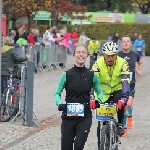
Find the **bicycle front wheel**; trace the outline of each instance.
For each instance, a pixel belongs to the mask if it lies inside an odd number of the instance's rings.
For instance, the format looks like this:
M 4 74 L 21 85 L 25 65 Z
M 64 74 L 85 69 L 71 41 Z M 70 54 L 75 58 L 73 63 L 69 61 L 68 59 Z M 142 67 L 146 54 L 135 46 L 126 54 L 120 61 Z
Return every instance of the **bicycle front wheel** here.
M 19 101 L 19 94 L 15 93 L 16 92 L 12 89 L 7 89 L 3 94 L 1 99 L 0 108 L 0 120 L 1 122 L 5 122 L 9 121 L 12 117 L 14 115 L 15 115 L 18 109 Z
M 100 142 L 98 150 L 109 150 L 110 140 L 110 133 L 109 135 L 110 131 L 109 133 L 110 129 L 108 125 L 103 125 L 103 127 L 101 131 L 101 134 L 99 144 Z

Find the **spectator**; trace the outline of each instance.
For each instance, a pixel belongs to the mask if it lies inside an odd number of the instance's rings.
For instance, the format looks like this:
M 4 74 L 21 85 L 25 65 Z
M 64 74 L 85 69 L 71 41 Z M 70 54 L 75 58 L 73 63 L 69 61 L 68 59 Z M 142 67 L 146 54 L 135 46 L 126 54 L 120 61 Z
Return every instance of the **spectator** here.
M 71 33 L 65 33 L 63 39 L 60 43 L 62 45 L 66 47 L 67 48 L 69 48 L 69 40 L 71 40 Z M 71 44 L 71 43 L 70 42 L 70 44 Z
M 57 28 L 58 27 L 53 27 L 53 32 L 52 30 L 53 36 L 54 40 L 55 38 L 55 43 L 58 44 L 59 44 L 59 42 L 63 40 L 63 39 L 60 34 Z
M 29 34 L 27 38 L 28 44 L 32 46 L 35 46 L 36 42 L 35 44 L 35 39 L 34 39 L 36 35 L 36 30 L 34 29 L 32 29 L 30 33 L 29 31 Z
M 27 40 L 29 45 L 35 47 L 37 43 L 36 44 L 35 37 L 37 33 L 37 29 L 31 29 L 31 31 L 29 33 Z M 40 58 L 40 54 L 38 50 L 37 52 L 37 63 L 38 65 Z M 35 66 L 35 73 L 37 73 L 37 69 Z
M 135 46 L 136 50 L 139 54 L 141 56 L 145 55 L 145 41 L 146 40 L 142 39 L 142 35 L 140 35 L 139 34 L 138 39 L 136 39 L 134 43 L 134 48 Z
M 45 42 L 41 36 L 40 38 L 40 33 L 38 29 L 36 29 L 36 33 L 34 39 L 36 43 L 36 45 L 43 45 L 44 47 L 45 43 Z
M 1 81 L 2 85 L 1 92 L 3 93 L 5 90 L 7 86 L 7 76 L 8 72 L 6 70 L 7 68 L 11 68 L 17 72 L 15 72 L 17 75 L 18 70 L 20 70 L 20 69 L 17 64 L 28 60 L 30 57 L 31 56 L 27 55 L 24 57 L 20 57 L 20 55 L 16 52 L 12 46 L 14 45 L 14 42 L 12 38 L 10 37 L 3 37 L 2 42 L 2 65 L 1 63 L 2 69 L 1 67 L 2 72 Z
M 77 30 L 77 28 L 74 28 L 74 29 L 71 36 L 73 43 L 74 44 L 78 43 L 79 38 Z
M 132 43 L 134 44 L 135 40 L 139 39 L 138 38 L 138 34 L 135 32 L 133 36 L 131 38 Z
M 17 43 L 19 47 L 26 46 L 28 46 L 28 40 L 27 42 L 28 32 L 24 32 L 16 42 L 16 45 Z
M 43 40 L 45 41 L 45 45 L 50 45 L 51 47 L 51 43 L 54 43 L 55 41 L 54 37 L 53 39 L 53 35 L 52 31 L 53 33 L 53 28 L 52 27 L 48 27 L 46 31 L 43 36 Z
M 118 33 L 114 33 L 114 35 L 112 39 L 112 40 L 114 43 L 118 43 L 119 38 L 119 34 Z
M 16 43 L 15 39 L 16 35 L 16 31 L 15 30 L 11 30 L 10 32 L 10 36 L 14 41 L 14 46 Z
M 107 38 L 108 42 L 111 42 L 112 41 L 112 37 L 110 36 Z
M 62 38 L 66 32 L 67 34 L 67 29 L 65 25 L 64 27 L 62 27 L 59 31 L 60 34 Z
M 91 38 L 88 38 L 85 34 L 85 32 L 82 32 L 79 38 L 79 43 L 81 43 L 87 45 L 87 44 L 90 39 Z
M 19 33 L 17 28 L 16 26 L 13 30 L 17 31 L 16 32 L 16 36 L 14 38 L 14 43 L 16 43 L 16 42 L 19 38 Z
M 19 31 L 19 36 L 21 36 L 25 31 L 25 25 L 23 25 L 19 28 L 18 33 Z

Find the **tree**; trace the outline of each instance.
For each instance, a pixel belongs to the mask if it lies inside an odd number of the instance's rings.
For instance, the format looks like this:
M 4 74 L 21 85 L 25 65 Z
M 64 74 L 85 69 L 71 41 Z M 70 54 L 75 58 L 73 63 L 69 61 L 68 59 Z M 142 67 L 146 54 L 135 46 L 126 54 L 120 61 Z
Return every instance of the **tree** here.
M 3 12 L 6 16 L 8 21 L 7 22 L 7 34 L 9 34 L 9 30 L 8 25 L 10 20 L 13 20 L 13 28 L 15 25 L 14 24 L 16 23 L 14 23 L 18 18 L 14 15 L 16 14 L 12 11 L 13 1 L 11 0 L 3 0 Z
M 143 14 L 148 14 L 150 7 L 150 0 L 133 0 L 133 3 L 137 4 Z
M 88 11 L 105 11 L 103 10 L 110 11 L 114 11 L 123 12 L 123 13 L 127 11 L 131 11 L 132 9 L 132 0 L 93 0 L 92 2 L 89 0 L 79 0 L 78 3 L 82 5 L 84 5 L 88 7 Z
M 76 6 L 73 4 L 74 0 L 45 0 L 45 3 L 43 3 L 43 8 L 44 6 L 46 10 L 50 12 L 51 12 L 52 24 L 54 26 L 56 25 L 56 21 L 58 20 L 59 13 L 63 14 L 62 15 L 66 14 L 71 17 L 72 17 L 72 12 L 77 12 L 75 13 L 81 12 L 83 13 L 87 11 L 86 8 L 87 7 L 81 6 Z
M 46 10 L 50 12 L 51 12 L 52 16 L 51 17 L 53 21 L 53 25 L 56 25 L 56 20 L 58 20 L 58 16 L 60 12 L 62 14 L 67 13 L 71 18 L 72 16 L 72 12 L 83 12 L 83 14 L 86 10 L 86 8 L 82 6 L 74 6 L 73 3 L 74 0 L 19 0 L 4 0 L 3 8 L 3 12 L 7 15 L 9 21 L 10 20 L 12 19 L 16 21 L 19 17 L 27 16 L 28 20 L 28 27 L 29 29 L 32 25 L 32 21 L 34 17 L 36 12 L 39 10 Z
M 41 4 L 42 0 L 19 0 L 21 1 L 15 0 L 4 0 L 3 5 L 3 12 L 7 15 L 8 19 L 8 21 L 12 19 L 16 20 L 15 21 L 20 17 L 27 16 L 28 20 L 28 26 L 30 29 L 32 22 L 32 18 L 33 20 L 34 15 L 33 13 L 38 11 L 41 7 Z
M 111 9 L 112 11 L 117 10 L 119 12 L 120 12 L 124 13 L 128 11 L 129 12 L 133 11 L 132 0 L 111 0 Z

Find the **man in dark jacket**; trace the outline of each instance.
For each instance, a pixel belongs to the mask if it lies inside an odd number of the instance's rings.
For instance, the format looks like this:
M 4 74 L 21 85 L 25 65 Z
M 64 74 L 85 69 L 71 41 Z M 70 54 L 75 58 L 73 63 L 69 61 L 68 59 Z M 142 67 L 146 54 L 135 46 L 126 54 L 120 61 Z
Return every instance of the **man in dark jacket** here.
M 21 63 L 22 62 L 26 61 L 31 57 L 28 55 L 24 56 L 26 57 L 21 57 L 14 49 L 12 45 L 14 44 L 14 42 L 12 38 L 10 37 L 4 37 L 2 40 L 2 58 L 1 71 L 2 75 L 1 77 L 2 89 L 1 87 L 2 91 L 1 92 L 3 93 L 7 86 L 8 71 L 6 70 L 9 68 L 15 69 L 19 68 L 17 64 Z
M 132 43 L 134 44 L 135 40 L 139 39 L 138 38 L 138 34 L 135 32 L 133 36 L 131 38 Z

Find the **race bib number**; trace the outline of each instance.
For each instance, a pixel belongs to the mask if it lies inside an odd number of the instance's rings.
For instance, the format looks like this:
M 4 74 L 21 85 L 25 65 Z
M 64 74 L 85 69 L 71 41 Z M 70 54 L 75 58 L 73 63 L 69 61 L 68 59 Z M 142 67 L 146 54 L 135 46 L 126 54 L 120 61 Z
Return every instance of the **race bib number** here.
M 106 121 L 110 120 L 110 119 L 117 111 L 116 105 L 109 106 L 101 105 L 100 108 L 97 108 L 95 114 L 96 120 L 102 121 Z
M 84 116 L 84 105 L 79 103 L 67 103 L 67 116 Z
M 137 48 L 137 51 L 142 51 L 142 48 Z

